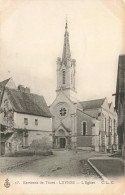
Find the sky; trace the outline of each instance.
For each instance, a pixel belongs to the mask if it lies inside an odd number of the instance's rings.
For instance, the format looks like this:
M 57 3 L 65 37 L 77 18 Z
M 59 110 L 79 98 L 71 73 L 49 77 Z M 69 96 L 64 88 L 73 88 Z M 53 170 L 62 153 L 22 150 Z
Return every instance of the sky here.
M 30 87 L 32 93 L 43 95 L 49 105 L 53 102 L 56 96 L 56 63 L 57 57 L 61 57 L 63 48 L 65 25 L 66 16 L 68 19 L 68 24 L 69 38 L 71 53 L 71 57 L 76 60 L 76 80 L 77 98 L 82 101 L 107 97 L 109 102 L 114 101 L 113 93 L 115 93 L 116 88 L 116 84 L 118 61 L 118 56 L 123 53 L 123 22 L 105 6 L 101 2 L 100 0 L 57 0 L 23 0 L 21 4 L 1 23 L 1 37 L 0 72 L 1 74 L 0 81 L 12 77 L 17 86 L 20 84 Z

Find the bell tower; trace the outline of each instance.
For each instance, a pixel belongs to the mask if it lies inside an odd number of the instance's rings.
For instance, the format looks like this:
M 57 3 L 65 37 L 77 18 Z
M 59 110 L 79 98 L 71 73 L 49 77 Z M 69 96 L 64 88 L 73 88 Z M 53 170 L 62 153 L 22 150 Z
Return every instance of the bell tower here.
M 67 21 L 66 22 L 65 29 L 64 40 L 64 44 L 63 49 L 62 58 L 58 57 L 57 60 L 57 90 L 56 88 L 57 96 L 62 90 L 70 99 L 75 100 L 76 98 L 76 88 L 75 84 L 76 64 L 76 60 L 71 58 L 70 46 L 69 41 L 69 37 Z

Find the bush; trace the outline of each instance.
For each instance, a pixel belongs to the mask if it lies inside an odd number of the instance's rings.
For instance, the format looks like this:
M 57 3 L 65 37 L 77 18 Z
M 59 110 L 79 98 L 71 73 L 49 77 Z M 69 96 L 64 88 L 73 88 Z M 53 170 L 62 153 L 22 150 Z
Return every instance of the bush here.
M 51 150 L 52 146 L 49 139 L 47 137 L 43 137 L 42 139 L 37 140 L 33 140 L 33 141 L 29 148 L 20 150 L 21 151 L 17 151 L 6 154 L 5 156 L 10 157 L 16 157 L 27 156 L 31 156 L 35 155 L 44 156 L 52 155 L 54 153 Z
M 34 152 L 33 151 L 25 150 L 20 150 L 22 151 L 17 151 L 9 153 L 4 156 L 9 157 L 15 157 L 28 156 L 33 156 L 34 154 Z
M 28 151 L 18 151 L 6 154 L 5 156 L 8 157 L 19 157 L 30 156 L 34 156 L 34 154 L 38 155 L 39 156 L 46 156 L 53 155 L 53 152 L 52 151 L 44 152 L 38 152 L 30 151 L 26 150 Z
M 30 146 L 30 150 L 35 152 L 35 154 L 39 154 L 50 151 L 52 147 L 52 146 L 49 139 L 47 137 L 43 137 L 42 139 L 37 140 L 33 140 L 32 144 Z

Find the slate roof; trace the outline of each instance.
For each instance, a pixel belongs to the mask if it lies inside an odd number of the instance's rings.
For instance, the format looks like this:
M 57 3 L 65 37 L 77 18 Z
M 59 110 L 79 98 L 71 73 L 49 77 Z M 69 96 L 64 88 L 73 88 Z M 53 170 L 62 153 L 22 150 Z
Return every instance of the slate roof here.
M 0 88 L 5 87 L 3 86 L 7 86 L 6 85 L 10 79 L 11 78 L 9 78 L 1 82 L 0 83 Z
M 77 111 L 80 112 L 85 115 L 91 118 L 95 118 L 86 112 L 78 108 L 77 107 Z
M 105 98 L 101 99 L 92 100 L 80 102 L 78 102 L 82 105 L 83 109 L 83 110 L 90 109 L 100 108 L 102 105 L 105 99 Z
M 43 96 L 37 95 L 32 93 L 28 93 L 22 92 L 18 90 L 13 89 L 6 87 L 5 89 L 8 95 L 10 101 L 12 105 L 15 112 L 28 114 L 33 115 L 41 116 L 46 117 L 52 117 L 52 116 L 46 103 Z
M 84 113 L 85 113 L 91 116 L 91 117 L 98 118 L 99 114 L 99 110 L 95 109 L 91 110 L 85 110 Z

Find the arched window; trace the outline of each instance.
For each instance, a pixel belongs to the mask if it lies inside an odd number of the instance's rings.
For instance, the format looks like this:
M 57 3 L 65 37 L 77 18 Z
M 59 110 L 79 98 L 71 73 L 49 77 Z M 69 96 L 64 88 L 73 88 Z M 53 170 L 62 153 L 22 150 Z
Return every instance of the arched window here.
M 116 132 L 116 120 L 114 118 L 114 135 Z
M 105 117 L 105 131 L 107 130 L 106 126 L 107 128 L 107 122 Z
M 117 137 L 116 139 L 117 134 L 116 129 L 116 120 L 114 118 L 114 144 L 118 143 L 117 142 Z
M 102 131 L 105 131 L 106 133 L 107 127 L 106 129 L 107 124 L 105 123 L 107 123 L 105 115 L 102 113 L 101 116 L 101 127 Z
M 111 118 L 109 116 L 109 132 L 111 132 Z
M 84 121 L 82 124 L 82 135 L 85 136 L 87 135 L 87 122 Z
M 110 130 L 112 134 L 112 118 L 111 120 L 111 130 Z
M 65 70 L 63 70 L 62 73 L 62 83 L 65 84 Z
M 73 82 L 73 76 L 71 71 L 71 85 Z

